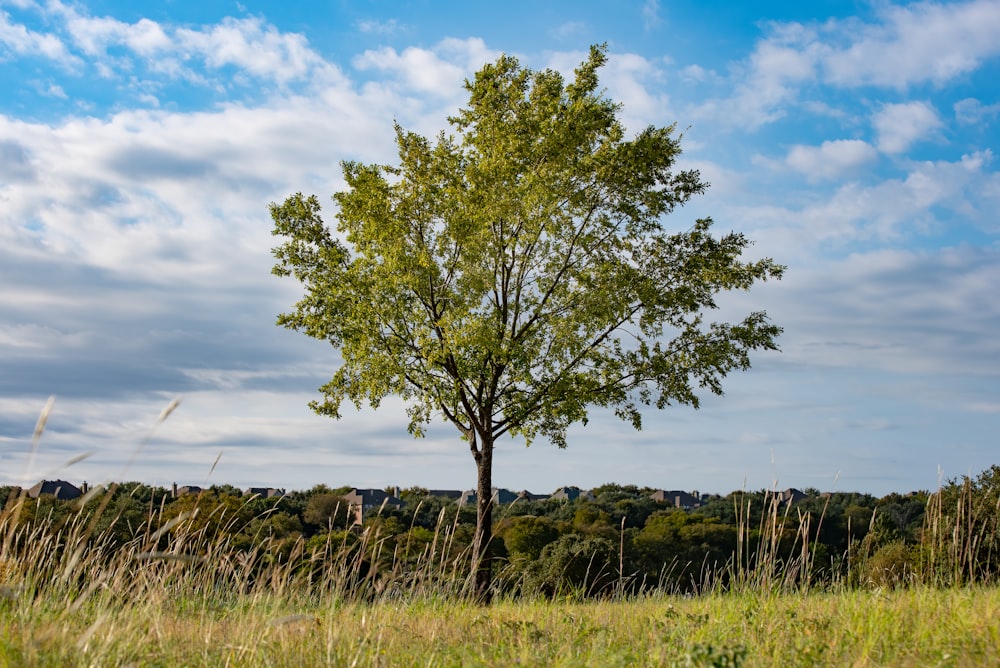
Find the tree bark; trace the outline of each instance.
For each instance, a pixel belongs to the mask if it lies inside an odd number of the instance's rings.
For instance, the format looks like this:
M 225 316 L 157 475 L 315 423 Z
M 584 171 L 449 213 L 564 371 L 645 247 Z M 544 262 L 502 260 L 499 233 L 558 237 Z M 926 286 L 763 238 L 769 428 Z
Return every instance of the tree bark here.
M 477 523 L 473 542 L 472 565 L 474 572 L 474 594 L 476 601 L 482 604 L 490 604 L 492 597 L 492 570 L 493 564 L 491 543 L 492 539 L 492 512 L 493 508 L 492 469 L 493 442 L 491 438 L 485 438 L 475 453 L 477 468 Z

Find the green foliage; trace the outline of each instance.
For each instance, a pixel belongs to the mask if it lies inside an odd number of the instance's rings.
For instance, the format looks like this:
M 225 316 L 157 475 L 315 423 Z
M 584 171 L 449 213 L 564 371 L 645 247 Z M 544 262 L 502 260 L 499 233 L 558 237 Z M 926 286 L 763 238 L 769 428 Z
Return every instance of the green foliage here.
M 416 488 L 412 490 L 404 490 L 401 497 L 405 504 L 401 509 L 386 509 L 388 514 L 397 516 L 403 524 L 418 526 L 432 530 L 443 521 L 475 522 L 475 512 L 473 508 L 467 507 L 458 507 L 455 500 L 431 495 L 425 490 Z
M 913 546 L 908 545 L 902 541 L 895 541 L 881 546 L 869 557 L 864 560 L 862 567 L 862 584 L 880 587 L 895 587 L 908 584 L 912 582 L 916 572 L 914 550 Z
M 687 591 L 700 589 L 706 582 L 710 585 L 716 583 L 711 574 L 724 572 L 731 561 L 736 545 L 736 528 L 724 525 L 712 519 L 678 510 L 668 510 L 655 512 L 633 539 L 633 545 L 637 555 L 639 569 L 648 582 L 655 583 L 671 591 Z
M 747 655 L 747 649 L 743 644 L 716 646 L 716 645 L 700 643 L 693 646 L 688 652 L 685 658 L 686 666 L 702 668 L 738 668 L 744 665 Z
M 21 493 L 22 489 L 18 486 L 0 485 L 0 508 L 3 508 L 13 503 Z
M 909 541 L 917 540 L 924 521 L 928 497 L 927 493 L 915 493 L 906 496 L 894 493 L 880 499 L 877 508 L 880 525 L 884 531 L 890 532 L 896 538 Z
M 242 493 L 237 496 L 226 490 L 220 492 L 209 490 L 198 493 L 182 495 L 166 506 L 162 514 L 164 520 L 176 519 L 186 531 L 203 534 L 207 539 L 241 532 L 250 518 L 245 511 Z
M 640 404 L 698 403 L 696 385 L 721 394 L 721 380 L 730 370 L 749 368 L 749 350 L 772 349 L 780 329 L 756 312 L 737 325 L 704 323 L 703 311 L 715 308 L 714 294 L 781 275 L 782 268 L 769 260 L 743 263 L 739 259 L 749 242 L 740 234 L 711 237 L 709 220 L 699 220 L 687 231 L 668 233 L 661 218 L 706 188 L 695 171 L 671 171 L 681 148 L 672 127 L 650 127 L 625 140 L 616 104 L 600 96 L 596 73 L 607 57 L 596 47 L 568 85 L 555 71 L 532 72 L 506 56 L 484 67 L 468 85 L 470 104 L 450 121 L 456 135 L 441 135 L 434 141 L 396 127 L 400 163 L 395 166 L 342 163 L 348 190 L 336 194 L 338 235 L 324 227 L 317 198 L 295 195 L 271 207 L 276 234 L 288 239 L 275 250 L 277 275 L 293 275 L 305 285 L 306 296 L 278 322 L 334 344 L 345 360 L 313 407 L 321 413 L 337 417 L 344 399 L 377 406 L 384 396 L 397 393 L 406 399 L 414 434 L 435 414 L 443 414 L 462 430 L 493 438 L 509 432 L 530 439 L 540 434 L 563 447 L 568 425 L 587 419 L 587 405 L 609 406 L 638 427 Z
M 597 537 L 580 538 L 574 535 L 565 535 L 544 547 L 538 559 L 530 565 L 525 578 L 524 587 L 527 592 L 536 591 L 551 596 L 565 595 L 579 598 L 610 592 L 619 581 L 618 562 L 618 546 L 608 539 Z
M 613 540 L 619 531 L 612 521 L 610 513 L 604 510 L 595 503 L 584 501 L 576 504 L 576 508 L 572 520 L 572 526 L 575 531 L 580 534 L 605 537 Z
M 994 465 L 974 478 L 967 476 L 948 482 L 939 492 L 928 498 L 929 521 L 925 522 L 925 529 L 921 541 L 926 548 L 927 569 L 936 577 L 947 583 L 960 583 L 995 581 L 1000 573 L 1000 466 Z
M 285 241 L 274 249 L 276 276 L 294 276 L 306 290 L 293 311 L 279 315 L 278 324 L 333 344 L 344 361 L 310 407 L 321 414 L 339 418 L 343 402 L 377 407 L 388 394 L 403 397 L 412 434 L 419 436 L 435 415 L 454 424 L 469 446 L 478 468 L 478 519 L 473 560 L 491 539 L 491 479 L 494 442 L 503 435 L 521 436 L 529 444 L 539 435 L 564 448 L 569 425 L 587 422 L 590 406 L 607 407 L 638 429 L 643 405 L 698 404 L 700 390 L 720 394 L 727 373 L 750 368 L 750 351 L 774 349 L 781 330 L 759 311 L 734 324 L 706 321 L 717 294 L 781 276 L 784 268 L 769 259 L 745 262 L 740 259 L 750 242 L 738 232 L 713 237 L 710 219 L 698 220 L 680 232 L 666 228 L 664 218 L 706 188 L 696 170 L 673 171 L 681 149 L 674 127 L 647 127 L 628 139 L 618 118 L 621 107 L 601 94 L 596 71 L 607 61 L 604 47 L 593 47 L 569 84 L 554 70 L 531 71 L 507 55 L 483 67 L 467 85 L 469 103 L 449 120 L 452 129 L 433 140 L 395 126 L 398 165 L 341 163 L 347 189 L 336 194 L 336 232 L 324 225 L 318 198 L 296 194 L 270 207 L 275 233 Z M 488 586 L 489 560 L 485 562 L 480 588 Z
M 115 485 L 113 492 L 116 498 L 123 496 L 127 496 L 137 502 L 152 507 L 156 507 L 169 498 L 169 493 L 165 488 L 149 486 L 139 482 L 134 481 L 132 482 L 126 482 Z
M 560 534 L 559 530 L 554 522 L 546 517 L 521 516 L 513 518 L 501 525 L 498 531 L 512 560 L 523 560 L 534 561 L 540 557 L 543 549 L 558 538 Z
M 976 477 L 950 482 L 936 494 L 889 495 L 879 500 L 860 494 L 817 495 L 789 506 L 768 493 L 737 493 L 693 511 L 661 507 L 630 527 L 633 510 L 647 508 L 650 490 L 609 484 L 596 489 L 594 500 L 518 502 L 497 511 L 497 536 L 490 545 L 494 555 L 506 561 L 500 588 L 508 593 L 584 596 L 634 592 L 784 591 L 803 588 L 881 588 L 997 582 L 997 469 L 991 469 Z M 409 504 L 368 518 L 364 526 L 347 528 L 343 520 L 327 521 L 342 491 L 322 486 L 276 498 L 236 496 L 228 485 L 173 498 L 164 490 L 127 482 L 94 491 L 88 498 L 66 501 L 49 496 L 11 499 L 0 515 L 9 549 L 42 548 L 55 559 L 92 547 L 104 559 L 141 552 L 164 553 L 180 548 L 180 559 L 201 559 L 194 546 L 211 544 L 214 558 L 242 565 L 255 576 L 276 564 L 286 564 L 318 582 L 331 568 L 367 574 L 343 579 L 342 587 L 353 597 L 357 586 L 370 593 L 379 587 L 401 587 L 415 578 L 424 583 L 449 581 L 449 591 L 460 589 L 468 573 L 476 519 L 470 509 L 417 488 L 403 493 Z M 13 561 L 0 562 L 0 578 Z M 743 513 L 731 516 L 720 511 L 728 507 Z
M 152 497 L 143 501 L 144 494 L 134 493 L 136 488 L 119 487 L 110 491 L 111 498 L 105 506 L 103 496 L 94 497 L 81 513 L 90 523 L 93 534 L 102 535 L 118 545 L 123 545 L 150 528 L 151 506 Z
M 339 528 L 346 528 L 351 520 L 349 513 L 349 503 L 340 495 L 330 492 L 324 492 L 311 495 L 306 505 L 302 517 L 305 522 L 311 525 L 328 529 Z

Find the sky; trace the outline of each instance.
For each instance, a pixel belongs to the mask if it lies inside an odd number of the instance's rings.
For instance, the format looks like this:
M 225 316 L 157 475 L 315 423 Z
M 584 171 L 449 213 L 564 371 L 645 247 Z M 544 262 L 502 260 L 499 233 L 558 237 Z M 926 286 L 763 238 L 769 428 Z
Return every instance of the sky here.
M 784 279 L 720 298 L 719 321 L 764 309 L 784 329 L 780 351 L 753 356 L 753 370 L 728 377 L 724 397 L 704 396 L 702 406 L 647 410 L 641 433 L 600 410 L 569 432 L 568 448 L 501 440 L 493 462 L 496 486 L 536 492 L 613 483 L 709 492 L 792 487 L 883 494 L 925 489 L 999 464 L 1000 392 L 1000 0 L 921 2 L 554 1 L 487 3 L 369 0 L 312 2 L 0 0 L 0 484 L 31 484 L 40 479 L 310 488 L 316 486 L 474 488 L 475 464 L 455 428 L 437 421 L 421 441 L 409 437 L 401 401 L 388 399 L 377 412 L 348 408 L 339 422 L 313 414 L 307 407 L 339 363 L 331 345 L 274 325 L 302 294 L 296 281 L 272 276 L 274 238 L 267 206 L 299 191 L 320 196 L 328 224 L 335 220 L 331 195 L 344 187 L 339 161 L 394 162 L 393 124 L 435 135 L 466 99 L 463 81 L 505 52 L 528 67 L 572 73 L 592 44 L 607 43 L 609 61 L 599 76 L 629 132 L 674 123 L 683 137 L 679 169 L 698 169 L 712 187 L 663 223 L 682 230 L 711 215 L 720 234 L 734 229 L 755 241 L 746 258 L 771 257 L 788 267 Z M 56 397 L 36 448 L 32 438 L 49 396 Z

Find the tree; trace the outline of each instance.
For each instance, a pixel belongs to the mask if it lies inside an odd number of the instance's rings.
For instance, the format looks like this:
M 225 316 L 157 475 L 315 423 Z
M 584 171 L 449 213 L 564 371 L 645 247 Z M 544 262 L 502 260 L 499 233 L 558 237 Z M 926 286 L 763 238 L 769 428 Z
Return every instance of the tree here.
M 543 548 L 538 559 L 530 563 L 525 578 L 525 588 L 551 596 L 562 595 L 592 596 L 606 592 L 619 579 L 618 564 L 618 547 L 613 541 L 602 537 L 565 534 Z
M 722 571 L 733 558 L 737 540 L 735 527 L 723 524 L 712 518 L 687 513 L 679 509 L 670 509 L 655 512 L 633 538 L 633 544 L 646 581 L 667 589 L 688 591 L 712 583 L 712 578 Z
M 350 504 L 341 495 L 333 493 L 319 493 L 311 496 L 303 512 L 303 518 L 305 522 L 327 531 L 337 528 L 346 528 L 350 522 L 349 509 Z
M 505 522 L 506 526 L 502 530 L 502 537 L 507 550 L 513 560 L 520 559 L 529 562 L 537 560 L 545 546 L 559 538 L 559 530 L 553 521 L 545 517 L 528 516 L 515 517 Z
M 564 448 L 569 425 L 587 422 L 589 407 L 605 407 L 640 429 L 642 405 L 698 404 L 698 387 L 719 395 L 727 372 L 749 368 L 752 349 L 775 349 L 780 329 L 759 311 L 734 324 L 704 321 L 720 290 L 749 289 L 756 281 L 780 277 L 783 268 L 770 260 L 740 261 L 749 241 L 739 233 L 711 236 L 711 219 L 698 220 L 686 230 L 670 232 L 663 218 L 706 188 L 696 170 L 672 171 L 681 147 L 672 127 L 648 127 L 629 139 L 617 116 L 621 108 L 599 91 L 597 72 L 606 60 L 605 47 L 593 47 L 568 85 L 558 72 L 526 70 L 512 57 L 502 56 L 466 82 L 469 104 L 448 120 L 454 134 L 441 133 L 435 141 L 395 126 L 399 165 L 341 163 L 347 189 L 336 194 L 337 234 L 324 226 L 317 197 L 298 194 L 270 207 L 276 234 L 286 238 L 275 250 L 274 274 L 298 278 L 306 292 L 293 311 L 279 316 L 278 324 L 331 343 L 344 360 L 311 406 L 317 413 L 339 418 L 344 400 L 377 408 L 386 395 L 399 395 L 406 402 L 410 433 L 420 437 L 431 418 L 439 415 L 458 428 L 477 465 L 477 523 L 472 550 L 477 597 L 488 600 L 491 580 L 492 466 L 495 445 L 500 437 L 543 438 Z

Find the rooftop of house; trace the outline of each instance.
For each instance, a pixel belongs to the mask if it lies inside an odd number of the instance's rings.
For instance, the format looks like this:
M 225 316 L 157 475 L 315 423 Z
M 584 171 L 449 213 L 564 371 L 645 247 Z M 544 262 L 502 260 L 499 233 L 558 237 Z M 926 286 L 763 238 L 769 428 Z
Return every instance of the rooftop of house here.
M 263 487 L 250 487 L 243 493 L 247 496 L 259 496 L 263 498 L 268 498 L 285 496 L 286 492 L 283 488 Z
M 66 481 L 65 480 L 42 480 L 27 490 L 27 495 L 32 498 L 37 498 L 42 495 L 51 495 L 58 499 L 73 499 L 78 498 L 82 495 L 82 491 L 74 485 Z
M 343 497 L 350 503 L 357 504 L 365 508 L 369 508 L 385 504 L 399 507 L 405 505 L 398 497 L 380 489 L 365 489 L 354 488 Z
M 595 500 L 593 490 L 584 490 L 577 486 L 561 486 L 550 494 L 531 492 L 527 490 L 513 491 L 506 488 L 493 487 L 494 502 L 504 506 L 517 502 L 554 500 L 573 501 L 578 499 Z M 382 489 L 353 488 L 344 496 L 348 501 L 368 509 L 384 505 L 399 507 L 405 506 L 399 487 Z M 712 494 L 700 494 L 697 490 L 691 491 L 659 489 L 649 493 L 647 488 L 646 494 L 655 501 L 679 508 L 694 509 L 704 505 L 708 500 L 719 496 Z M 64 480 L 41 480 L 25 492 L 33 499 L 41 495 L 52 495 L 59 499 L 75 499 L 86 493 L 88 487 L 85 481 L 81 488 Z M 421 492 L 431 496 L 455 500 L 460 504 L 475 503 L 477 494 L 475 490 L 431 489 L 412 488 L 410 492 Z M 781 502 L 795 503 L 810 497 L 807 493 L 795 488 L 788 488 L 783 490 L 768 492 Z M 257 495 L 264 498 L 284 497 L 287 493 L 283 488 L 259 486 L 247 488 L 243 493 L 248 496 Z M 197 485 L 178 486 L 175 482 L 171 487 L 174 496 L 201 493 L 204 489 Z

